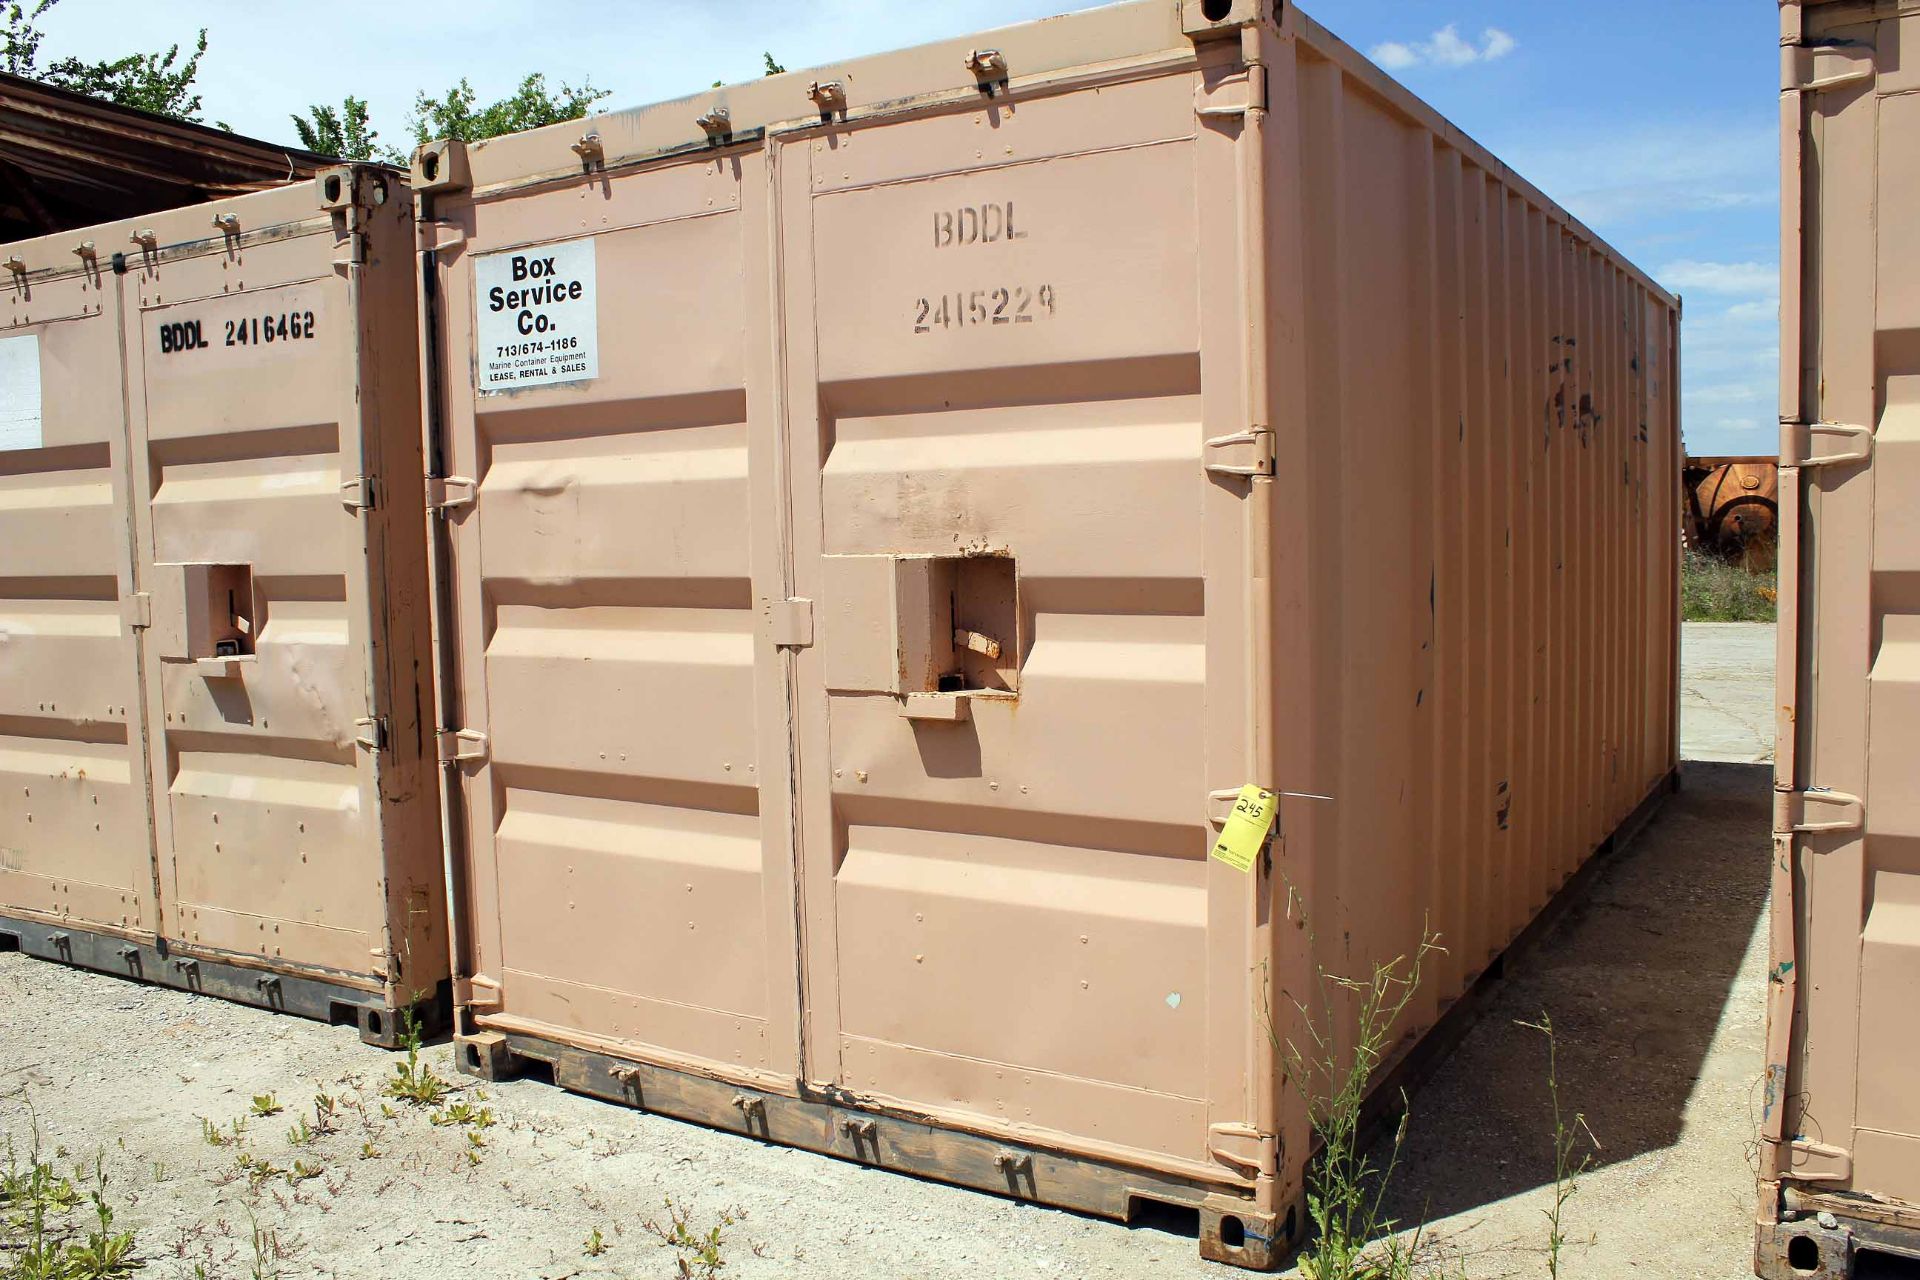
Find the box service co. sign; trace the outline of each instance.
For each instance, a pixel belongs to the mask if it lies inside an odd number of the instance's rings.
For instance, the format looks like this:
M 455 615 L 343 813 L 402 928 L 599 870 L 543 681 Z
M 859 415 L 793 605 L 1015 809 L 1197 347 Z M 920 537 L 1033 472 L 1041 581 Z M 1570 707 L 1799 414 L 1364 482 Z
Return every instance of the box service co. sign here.
M 477 329 L 477 386 L 481 392 L 497 392 L 548 384 L 590 380 L 598 376 L 595 242 L 590 238 L 480 256 L 475 262 Z

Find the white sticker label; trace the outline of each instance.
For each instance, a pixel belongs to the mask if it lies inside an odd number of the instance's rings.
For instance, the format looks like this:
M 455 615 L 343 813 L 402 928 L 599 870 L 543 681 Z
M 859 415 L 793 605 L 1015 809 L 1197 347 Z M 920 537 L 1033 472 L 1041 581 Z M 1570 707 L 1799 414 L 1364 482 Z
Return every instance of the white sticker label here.
M 36 449 L 44 446 L 39 341 L 37 334 L 0 339 L 0 450 Z
M 598 377 L 594 239 L 584 239 L 481 256 L 475 260 L 478 388 L 481 392 L 501 392 L 546 384 L 586 381 Z

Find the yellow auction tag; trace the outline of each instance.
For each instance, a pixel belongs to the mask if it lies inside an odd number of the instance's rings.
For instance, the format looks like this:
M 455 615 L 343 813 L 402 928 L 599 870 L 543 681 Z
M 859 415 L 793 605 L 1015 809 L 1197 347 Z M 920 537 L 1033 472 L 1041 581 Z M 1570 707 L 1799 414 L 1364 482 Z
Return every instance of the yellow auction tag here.
M 1250 870 L 1274 822 L 1277 799 L 1275 793 L 1250 784 L 1242 788 L 1220 835 L 1210 855 L 1243 872 Z

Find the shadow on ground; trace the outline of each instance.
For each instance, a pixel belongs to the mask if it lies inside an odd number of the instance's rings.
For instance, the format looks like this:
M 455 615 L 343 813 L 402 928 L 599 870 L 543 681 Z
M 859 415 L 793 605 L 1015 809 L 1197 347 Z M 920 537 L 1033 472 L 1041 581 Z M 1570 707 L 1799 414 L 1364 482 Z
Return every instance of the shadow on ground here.
M 1560 1089 L 1566 1107 L 1583 1112 L 1601 1148 L 1594 1158 L 1596 1170 L 1677 1144 L 1685 1113 L 1766 902 L 1770 851 L 1770 765 L 1688 764 L 1679 790 L 1636 839 L 1615 855 L 1591 889 L 1528 954 L 1509 967 L 1509 976 L 1458 1048 L 1409 1099 L 1412 1117 L 1387 1211 L 1404 1225 L 1440 1219 L 1489 1204 L 1553 1181 L 1553 1130 L 1545 1038 L 1516 1024 L 1549 1012 L 1557 1033 Z M 1377 1164 L 1390 1154 L 1383 1141 L 1372 1152 Z

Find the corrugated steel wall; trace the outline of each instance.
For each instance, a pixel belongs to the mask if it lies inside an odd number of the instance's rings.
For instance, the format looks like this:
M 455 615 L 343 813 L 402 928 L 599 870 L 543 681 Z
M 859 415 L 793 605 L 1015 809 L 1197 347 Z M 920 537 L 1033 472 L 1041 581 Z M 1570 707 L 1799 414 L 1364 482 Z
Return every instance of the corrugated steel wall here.
M 1297 186 L 1301 223 L 1300 396 L 1279 385 L 1278 445 L 1281 788 L 1331 800 L 1284 797 L 1277 860 L 1297 926 L 1276 931 L 1275 965 L 1287 999 L 1319 1004 L 1317 972 L 1366 979 L 1374 966 L 1415 954 L 1423 928 L 1438 936 L 1404 1032 L 1414 1038 L 1498 955 L 1596 848 L 1666 781 L 1676 762 L 1678 319 L 1675 303 L 1587 231 L 1331 37 L 1304 23 L 1293 67 L 1273 81 L 1274 112 L 1296 131 L 1297 176 L 1283 167 L 1275 184 Z M 1296 1188 L 1306 1144 L 1289 1145 L 1286 1176 Z

